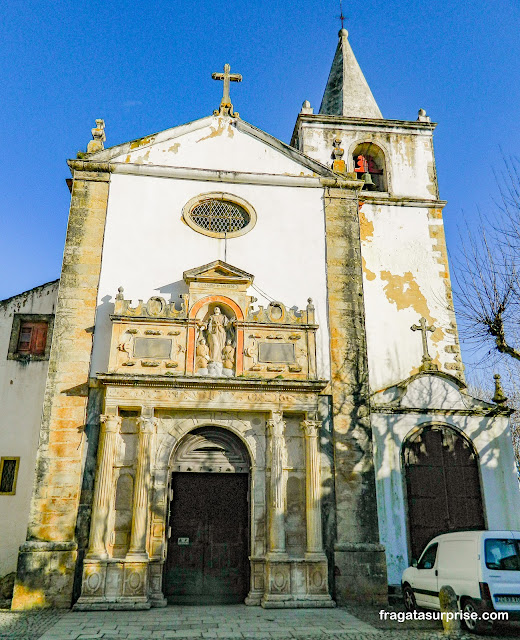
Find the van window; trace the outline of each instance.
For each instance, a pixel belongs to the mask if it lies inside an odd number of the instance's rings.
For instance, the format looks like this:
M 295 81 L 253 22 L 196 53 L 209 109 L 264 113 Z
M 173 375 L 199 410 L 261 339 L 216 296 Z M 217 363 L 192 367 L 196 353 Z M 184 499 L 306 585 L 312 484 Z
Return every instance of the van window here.
M 421 558 L 417 566 L 418 569 L 432 569 L 435 563 L 437 552 L 438 544 L 434 543 L 428 547 L 421 557 Z
M 515 539 L 485 539 L 485 554 L 486 566 L 490 569 L 501 570 L 520 571 L 520 541 Z

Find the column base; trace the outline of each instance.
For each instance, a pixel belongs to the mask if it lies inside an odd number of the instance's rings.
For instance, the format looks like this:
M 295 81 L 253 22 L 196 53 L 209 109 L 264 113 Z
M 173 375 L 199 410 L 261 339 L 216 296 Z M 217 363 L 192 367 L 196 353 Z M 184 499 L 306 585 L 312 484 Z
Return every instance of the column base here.
M 367 603 L 384 605 L 388 603 L 388 591 L 385 550 L 383 545 L 374 543 L 337 543 L 335 547 L 334 557 L 335 571 L 335 594 L 338 605 L 342 606 L 354 601 L 362 601 Z
M 17 573 L 12 602 L 11 609 L 15 611 L 38 609 L 51 607 L 68 609 L 71 605 L 73 589 L 74 575 L 77 558 L 77 543 L 68 541 L 64 542 L 26 541 L 20 548 L 18 559 Z
M 275 597 L 271 594 L 267 594 L 261 601 L 261 606 L 266 609 L 306 608 L 336 608 L 336 603 L 328 596 L 321 598 L 317 597 L 297 598 L 284 599 Z
M 164 606 L 162 593 L 156 594 L 153 602 L 149 595 L 149 562 L 129 562 L 126 558 L 105 560 L 97 559 L 85 559 L 83 566 L 82 589 L 81 595 L 74 607 L 74 610 L 137 610 L 149 609 L 153 606 Z
M 90 611 L 113 610 L 147 610 L 151 608 L 151 602 L 147 599 L 140 599 L 136 600 L 123 598 L 117 601 L 111 601 L 100 599 L 92 599 L 91 601 L 87 598 L 80 597 L 80 598 L 72 608 L 75 611 Z
M 322 554 L 312 554 L 312 559 L 282 559 L 271 554 L 267 558 L 265 564 L 265 591 L 260 603 L 263 608 L 331 608 L 336 606 L 328 591 L 328 567 L 326 557 Z

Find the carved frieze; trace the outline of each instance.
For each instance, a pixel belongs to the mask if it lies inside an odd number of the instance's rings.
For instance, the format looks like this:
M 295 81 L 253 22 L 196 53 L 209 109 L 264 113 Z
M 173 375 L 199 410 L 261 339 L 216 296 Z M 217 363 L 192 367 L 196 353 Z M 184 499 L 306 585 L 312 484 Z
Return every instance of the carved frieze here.
M 266 307 L 253 308 L 252 304 L 256 299 L 246 294 L 253 281 L 252 275 L 220 260 L 183 273 L 189 292 L 182 295 L 180 306 L 154 295 L 145 303 L 140 299 L 135 307 L 131 300 L 125 300 L 123 287 L 119 288 L 112 317 L 113 324 L 109 372 L 135 375 L 180 376 L 184 375 L 212 378 L 284 378 L 297 380 L 316 379 L 316 338 L 315 311 L 310 297 L 306 309 L 289 308 L 280 302 L 272 302 Z

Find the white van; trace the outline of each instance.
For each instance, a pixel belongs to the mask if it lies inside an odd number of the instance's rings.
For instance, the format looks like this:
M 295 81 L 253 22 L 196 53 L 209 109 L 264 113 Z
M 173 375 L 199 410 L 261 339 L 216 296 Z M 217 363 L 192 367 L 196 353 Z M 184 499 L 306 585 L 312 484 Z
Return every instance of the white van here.
M 443 586 L 451 586 L 457 595 L 460 609 L 468 614 L 476 612 L 480 615 L 484 612 L 507 611 L 511 620 L 520 620 L 520 531 L 466 531 L 449 533 L 437 536 L 427 545 L 419 560 L 403 572 L 402 585 L 405 607 L 412 611 L 416 606 L 440 610 L 439 591 Z M 482 620 L 467 619 L 463 622 L 470 631 L 478 631 L 486 626 Z

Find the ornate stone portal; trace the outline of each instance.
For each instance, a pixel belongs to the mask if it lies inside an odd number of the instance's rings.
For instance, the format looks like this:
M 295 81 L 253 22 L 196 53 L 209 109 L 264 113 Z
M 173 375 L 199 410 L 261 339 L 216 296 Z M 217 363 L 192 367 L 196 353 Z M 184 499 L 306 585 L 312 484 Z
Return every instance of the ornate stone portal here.
M 304 311 L 289 310 L 279 301 L 254 310 L 247 290 L 254 277 L 220 260 L 183 274 L 190 292 L 182 297 L 179 307 L 158 297 L 132 307 L 120 288 L 115 302 L 109 371 L 97 377 L 106 388 L 93 504 L 89 550 L 84 561 L 81 597 L 75 605 L 77 609 L 142 608 L 165 605 L 163 578 L 165 560 L 171 574 L 174 545 L 192 545 L 190 537 L 170 538 L 169 510 L 178 496 L 172 495 L 174 473 L 249 473 L 249 538 L 241 548 L 247 549 L 250 581 L 246 604 L 273 607 L 335 606 L 328 592 L 328 567 L 322 540 L 321 509 L 322 484 L 319 445 L 318 399 L 327 382 L 316 378 L 316 330 L 311 300 Z M 226 445 L 228 432 L 243 443 L 249 460 L 237 462 Z M 208 429 L 217 435 L 209 446 L 192 446 Z M 327 479 L 333 474 L 328 461 Z

